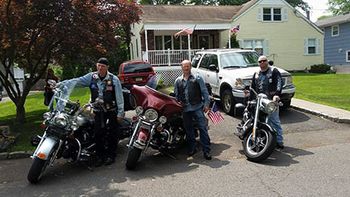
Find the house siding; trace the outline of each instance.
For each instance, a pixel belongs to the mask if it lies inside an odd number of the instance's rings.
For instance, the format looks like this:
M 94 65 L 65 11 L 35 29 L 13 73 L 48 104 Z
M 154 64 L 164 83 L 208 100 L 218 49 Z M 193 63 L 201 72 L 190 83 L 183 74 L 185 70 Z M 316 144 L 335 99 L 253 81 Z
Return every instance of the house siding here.
M 347 23 L 339 24 L 339 35 L 337 36 L 333 36 L 333 38 L 331 34 L 332 28 L 332 26 L 326 27 L 325 30 L 325 38 L 324 61 L 326 64 L 335 65 L 346 65 L 350 66 L 350 62 L 346 62 L 346 51 L 350 50 L 350 22 Z
M 240 24 L 240 30 L 237 35 L 237 39 L 241 41 L 246 40 L 265 40 L 265 55 L 267 55 L 269 59 L 274 60 L 276 66 L 278 66 L 287 70 L 302 70 L 309 67 L 310 65 L 323 63 L 323 33 L 319 31 L 314 27 L 302 18 L 300 13 L 295 14 L 291 8 L 282 1 L 276 0 L 271 0 L 267 1 L 262 1 L 240 17 L 233 21 L 234 24 Z M 279 7 L 286 10 L 287 15 L 287 19 L 283 21 L 273 22 L 264 22 L 259 20 L 259 13 L 263 7 Z M 320 53 L 316 55 L 304 55 L 304 40 L 308 38 L 314 38 L 320 41 Z

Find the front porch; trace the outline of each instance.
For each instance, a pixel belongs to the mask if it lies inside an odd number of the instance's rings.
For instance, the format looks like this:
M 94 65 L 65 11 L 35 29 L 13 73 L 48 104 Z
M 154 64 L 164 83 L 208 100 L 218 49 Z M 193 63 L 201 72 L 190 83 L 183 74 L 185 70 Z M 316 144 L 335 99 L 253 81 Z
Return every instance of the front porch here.
M 189 49 L 179 50 L 173 50 L 167 49 L 169 50 L 156 50 L 142 51 L 142 54 L 143 60 L 148 62 L 154 66 L 172 66 L 177 65 L 177 66 L 185 59 L 193 60 L 192 59 L 193 57 L 196 52 L 204 49 L 193 49 L 187 50 Z

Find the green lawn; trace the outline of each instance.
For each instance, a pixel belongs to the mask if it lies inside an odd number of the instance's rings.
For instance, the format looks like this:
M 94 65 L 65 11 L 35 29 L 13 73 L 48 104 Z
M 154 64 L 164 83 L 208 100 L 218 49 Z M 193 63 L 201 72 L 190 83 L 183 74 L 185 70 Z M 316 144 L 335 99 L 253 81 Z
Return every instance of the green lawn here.
M 322 74 L 300 73 L 293 73 L 293 82 L 296 87 L 296 93 L 295 98 L 302 99 L 338 108 L 344 109 L 350 111 L 350 74 Z
M 18 135 L 15 146 L 11 148 L 11 151 L 28 150 L 32 150 L 34 149 L 30 144 L 31 135 L 32 136 L 39 134 L 41 135 L 44 131 L 39 127 L 43 120 L 42 115 L 49 109 L 43 104 L 44 98 L 43 93 L 39 93 L 32 95 L 28 96 L 25 104 L 26 114 L 26 123 L 22 124 L 16 124 L 15 119 L 15 115 L 16 110 L 15 106 L 12 101 L 4 102 L 0 102 L 0 125 L 10 125 L 11 135 Z M 72 94 L 72 101 L 79 100 L 83 104 L 89 101 L 90 96 L 89 89 L 85 88 L 77 88 Z

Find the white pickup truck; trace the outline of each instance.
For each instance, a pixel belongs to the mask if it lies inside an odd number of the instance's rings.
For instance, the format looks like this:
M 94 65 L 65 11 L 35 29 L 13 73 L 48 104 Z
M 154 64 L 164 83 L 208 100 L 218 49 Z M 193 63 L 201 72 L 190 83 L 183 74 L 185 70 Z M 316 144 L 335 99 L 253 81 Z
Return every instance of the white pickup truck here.
M 210 49 L 197 52 L 192 61 L 192 72 L 201 75 L 206 83 L 211 86 L 213 96 L 221 101 L 222 106 L 225 113 L 233 115 L 235 111 L 234 107 L 236 103 L 244 103 L 244 95 L 242 87 L 237 85 L 237 79 L 242 79 L 245 85 L 250 85 L 253 74 L 260 69 L 257 63 L 258 55 L 254 50 L 230 49 Z M 290 106 L 291 100 L 295 92 L 295 87 L 292 82 L 292 77 L 290 73 L 280 68 L 278 68 L 282 76 L 284 84 L 283 86 L 281 100 L 283 104 L 283 108 L 287 108 Z

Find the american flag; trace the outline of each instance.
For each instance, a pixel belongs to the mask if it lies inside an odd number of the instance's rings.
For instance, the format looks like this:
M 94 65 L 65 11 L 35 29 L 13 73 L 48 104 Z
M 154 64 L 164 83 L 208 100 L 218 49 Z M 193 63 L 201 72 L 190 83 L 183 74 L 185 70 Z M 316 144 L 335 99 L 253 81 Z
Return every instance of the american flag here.
M 181 35 L 191 35 L 193 32 L 196 26 L 195 24 L 194 27 L 191 28 L 187 27 L 189 28 L 185 28 L 178 32 L 173 35 L 176 37 L 176 38 L 180 36 Z
M 238 25 L 234 27 L 230 30 L 231 32 L 232 33 L 237 33 L 240 29 L 240 25 Z
M 209 109 L 208 116 L 209 118 L 213 123 L 215 125 L 219 123 L 224 120 L 224 118 L 219 111 L 217 106 L 215 102 L 214 103 L 212 107 L 210 111 Z

